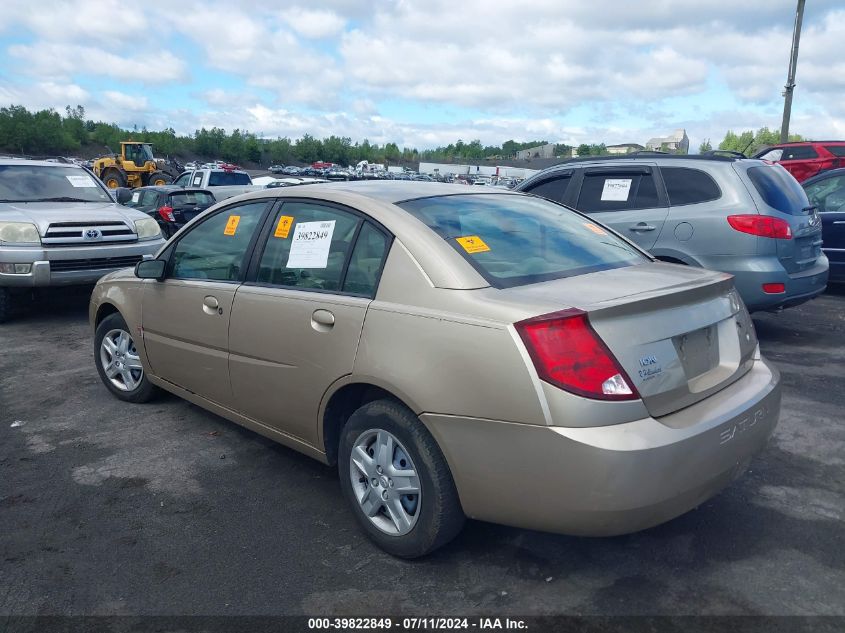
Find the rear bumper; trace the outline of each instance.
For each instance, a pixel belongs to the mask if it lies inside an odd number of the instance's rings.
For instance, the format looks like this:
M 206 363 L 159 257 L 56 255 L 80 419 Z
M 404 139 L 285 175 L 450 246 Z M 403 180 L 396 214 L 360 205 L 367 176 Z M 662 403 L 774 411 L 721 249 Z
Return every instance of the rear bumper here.
M 775 256 L 733 258 L 735 257 L 718 257 L 701 262 L 704 267 L 726 272 L 734 275 L 736 288 L 750 311 L 771 310 L 799 305 L 819 295 L 825 290 L 828 278 L 829 265 L 827 257 L 823 253 L 812 268 L 796 273 L 789 274 Z M 785 293 L 767 294 L 762 290 L 763 283 L 784 283 Z
M 6 247 L 0 248 L 0 263 L 10 263 L 31 264 L 31 272 L 18 274 L 0 273 L 0 286 L 13 287 L 41 287 L 94 284 L 103 275 L 131 264 L 130 259 L 152 257 L 164 243 L 163 238 L 112 246 L 101 246 L 62 248 L 24 248 Z
M 763 447 L 779 419 L 781 392 L 778 370 L 760 359 L 743 378 L 708 399 L 660 419 L 648 418 L 613 426 L 574 428 L 538 426 L 429 414 L 420 416 L 443 450 L 452 471 L 464 510 L 469 517 L 513 526 L 579 535 L 606 536 L 633 532 L 664 522 L 692 509 L 724 488 L 745 470 L 752 456 Z

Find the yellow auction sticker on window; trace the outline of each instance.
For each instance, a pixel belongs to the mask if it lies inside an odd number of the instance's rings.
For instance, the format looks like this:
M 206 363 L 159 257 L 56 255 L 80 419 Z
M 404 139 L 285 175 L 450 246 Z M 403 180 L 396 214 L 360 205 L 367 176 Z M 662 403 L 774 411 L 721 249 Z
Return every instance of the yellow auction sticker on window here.
M 231 215 L 228 219 L 226 226 L 224 230 L 224 235 L 231 236 L 235 236 L 236 232 L 240 219 L 240 215 Z
M 582 224 L 588 229 L 598 235 L 605 236 L 608 234 L 600 227 L 596 225 L 591 223 L 586 222 Z
M 471 254 L 490 251 L 490 247 L 477 235 L 471 235 L 473 236 L 456 237 L 456 241 L 463 247 L 465 251 Z
M 277 226 L 274 232 L 274 237 L 279 238 L 285 239 L 288 237 L 290 230 L 294 223 L 294 217 L 290 216 L 281 216 L 278 221 Z

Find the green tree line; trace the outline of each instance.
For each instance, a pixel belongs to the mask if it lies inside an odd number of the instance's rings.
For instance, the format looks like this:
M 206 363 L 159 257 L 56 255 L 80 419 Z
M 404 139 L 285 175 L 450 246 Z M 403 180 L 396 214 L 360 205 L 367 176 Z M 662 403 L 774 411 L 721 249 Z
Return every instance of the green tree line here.
M 366 140 L 353 142 L 351 138 L 332 135 L 321 140 L 307 133 L 295 141 L 287 137 L 272 139 L 260 138 L 248 131 L 237 129 L 230 132 L 218 127 L 202 128 L 189 135 L 178 135 L 172 127 L 157 132 L 144 129 L 127 130 L 115 124 L 87 119 L 83 106 L 66 106 L 64 115 L 52 109 L 32 111 L 18 105 L 0 108 L 0 151 L 22 155 L 71 155 L 82 150 L 89 155 L 108 147 L 117 152 L 121 141 L 136 140 L 152 143 L 157 157 L 182 157 L 219 158 L 238 163 L 250 162 L 264 164 L 311 163 L 320 159 L 348 166 L 364 159 L 372 163 L 391 163 L 425 161 L 463 161 L 513 157 L 517 151 L 547 144 L 545 140 L 522 142 L 507 140 L 501 146 L 483 145 L 478 139 L 467 142 L 462 140 L 432 149 L 401 148 L 395 143 L 377 144 Z M 745 152 L 748 156 L 762 147 L 779 142 L 779 131 L 763 127 L 755 132 L 751 130 L 740 132 L 728 131 L 718 148 Z M 558 143 L 554 149 L 555 156 L 568 157 L 575 150 L 579 156 L 598 156 L 607 154 L 605 143 L 595 144 L 582 144 L 576 148 Z M 711 147 L 709 139 L 700 145 L 700 151 L 707 151 Z M 789 140 L 801 140 L 800 135 L 791 135 Z

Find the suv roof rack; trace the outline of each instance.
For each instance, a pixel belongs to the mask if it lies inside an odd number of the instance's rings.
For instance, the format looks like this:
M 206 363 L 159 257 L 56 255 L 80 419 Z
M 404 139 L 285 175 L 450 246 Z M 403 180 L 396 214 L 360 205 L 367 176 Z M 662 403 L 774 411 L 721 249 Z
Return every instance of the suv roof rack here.
M 739 159 L 744 159 L 749 157 L 742 152 L 730 150 L 715 149 L 717 150 L 711 150 L 701 153 L 702 156 L 716 157 L 720 156 L 725 157 L 731 157 Z

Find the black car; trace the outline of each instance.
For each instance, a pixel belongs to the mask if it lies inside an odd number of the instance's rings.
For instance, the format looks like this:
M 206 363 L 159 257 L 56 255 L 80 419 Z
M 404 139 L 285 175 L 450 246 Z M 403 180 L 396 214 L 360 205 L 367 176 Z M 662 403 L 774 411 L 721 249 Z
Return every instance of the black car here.
M 822 249 L 829 259 L 829 282 L 845 282 L 845 168 L 839 168 L 825 171 L 804 181 L 802 185 L 811 204 L 816 206 L 822 222 L 823 244 Z
M 216 200 L 212 192 L 206 189 L 192 188 L 186 188 L 170 185 L 141 187 L 132 191 L 132 200 L 124 204 L 146 213 L 157 220 L 164 236 L 168 238 L 189 221 L 214 204 Z

